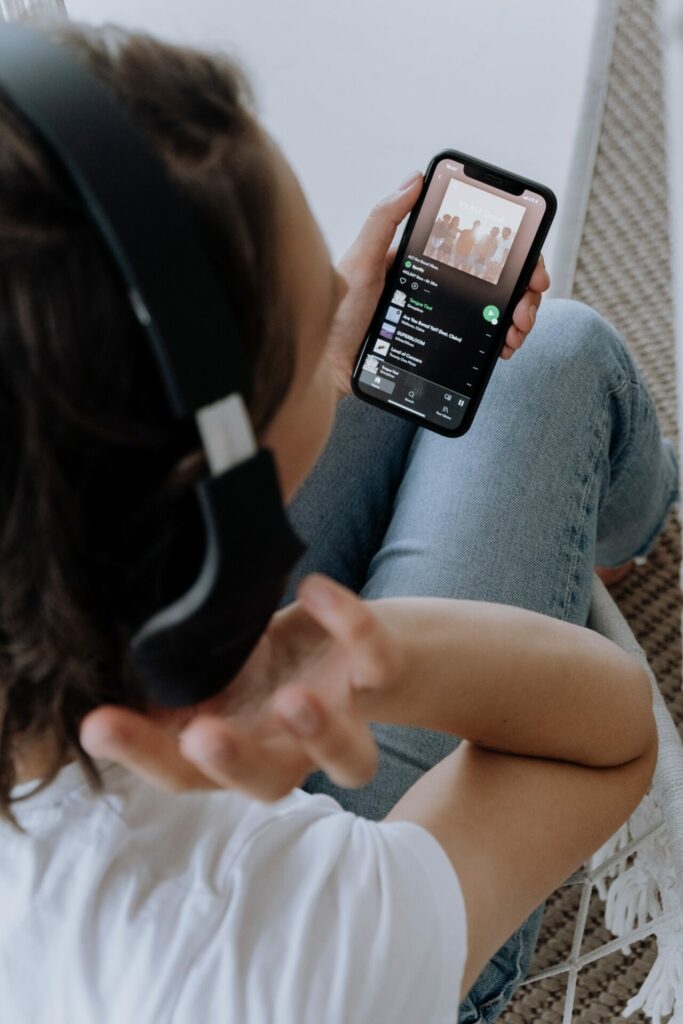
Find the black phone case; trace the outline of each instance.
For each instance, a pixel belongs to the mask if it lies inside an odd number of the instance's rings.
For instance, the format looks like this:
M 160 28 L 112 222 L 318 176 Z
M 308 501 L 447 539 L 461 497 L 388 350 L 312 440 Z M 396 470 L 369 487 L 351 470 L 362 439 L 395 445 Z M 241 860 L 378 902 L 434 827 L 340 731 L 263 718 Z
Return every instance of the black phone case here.
M 421 195 L 411 213 L 400 241 L 394 264 L 388 275 L 384 290 L 356 358 L 351 380 L 352 391 L 360 400 L 379 407 L 388 413 L 408 420 L 416 425 L 448 437 L 463 436 L 470 428 L 504 344 L 516 305 L 526 289 L 536 264 L 557 209 L 557 200 L 551 189 L 538 183 L 454 150 L 444 150 L 433 157 L 428 166 Z M 526 189 L 537 192 L 546 201 L 546 209 L 520 274 L 501 322 L 498 345 L 489 352 L 488 361 L 476 392 L 472 394 L 464 418 L 457 427 L 450 429 L 428 421 L 417 421 L 416 417 L 371 396 L 359 389 L 358 378 L 369 341 L 374 336 L 379 310 L 384 308 L 396 287 L 405 252 L 437 165 L 443 159 L 451 159 L 464 165 L 473 165 L 486 181 L 486 176 L 521 186 L 520 193 Z

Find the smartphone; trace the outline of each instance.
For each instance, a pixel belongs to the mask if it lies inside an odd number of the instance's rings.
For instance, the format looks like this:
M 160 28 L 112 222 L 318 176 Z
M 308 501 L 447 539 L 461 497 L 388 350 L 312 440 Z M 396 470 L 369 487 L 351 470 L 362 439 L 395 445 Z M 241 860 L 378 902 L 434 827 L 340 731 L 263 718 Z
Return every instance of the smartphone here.
M 450 149 L 435 156 L 427 169 L 423 190 L 409 219 L 379 304 L 354 366 L 352 388 L 358 398 L 447 436 L 459 437 L 469 429 L 501 350 L 516 305 L 527 286 L 557 208 L 556 198 L 549 188 Z

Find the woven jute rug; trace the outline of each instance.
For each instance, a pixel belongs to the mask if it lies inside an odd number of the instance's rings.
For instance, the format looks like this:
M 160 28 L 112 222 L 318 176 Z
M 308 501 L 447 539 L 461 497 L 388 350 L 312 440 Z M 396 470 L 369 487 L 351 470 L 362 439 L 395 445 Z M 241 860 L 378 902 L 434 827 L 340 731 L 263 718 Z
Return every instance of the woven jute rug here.
M 676 402 L 669 261 L 661 66 L 655 0 L 622 0 L 618 22 L 603 126 L 573 295 L 597 309 L 621 331 L 645 376 L 652 393 L 665 435 L 676 438 Z M 683 724 L 683 694 L 681 690 L 680 597 L 678 574 L 680 555 L 679 524 L 672 518 L 647 565 L 639 568 L 611 592 L 646 652 L 677 726 Z M 654 939 L 632 945 L 630 955 L 614 954 L 580 971 L 573 1021 L 607 1024 L 621 1019 L 622 1008 L 644 981 L 655 957 Z M 566 958 L 570 949 L 578 896 L 577 890 L 564 889 L 548 902 L 532 971 L 540 970 Z M 502 1024 L 561 1023 L 566 979 L 558 976 L 521 989 L 500 1019 Z M 603 904 L 594 897 L 582 953 L 614 938 L 603 926 Z M 647 1021 L 641 1014 L 634 1014 L 629 1021 Z

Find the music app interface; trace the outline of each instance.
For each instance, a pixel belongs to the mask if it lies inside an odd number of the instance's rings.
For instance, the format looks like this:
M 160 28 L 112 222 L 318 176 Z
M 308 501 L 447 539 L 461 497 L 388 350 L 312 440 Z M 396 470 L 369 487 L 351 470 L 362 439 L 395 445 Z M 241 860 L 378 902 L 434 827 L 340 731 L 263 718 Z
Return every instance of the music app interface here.
M 545 198 L 530 190 L 516 196 L 466 175 L 463 164 L 444 158 L 437 166 L 401 263 L 395 272 L 395 286 L 389 300 L 379 311 L 364 347 L 358 382 L 361 391 L 445 428 L 454 429 L 461 423 L 472 395 L 476 394 L 493 349 L 499 344 L 499 326 L 546 209 Z

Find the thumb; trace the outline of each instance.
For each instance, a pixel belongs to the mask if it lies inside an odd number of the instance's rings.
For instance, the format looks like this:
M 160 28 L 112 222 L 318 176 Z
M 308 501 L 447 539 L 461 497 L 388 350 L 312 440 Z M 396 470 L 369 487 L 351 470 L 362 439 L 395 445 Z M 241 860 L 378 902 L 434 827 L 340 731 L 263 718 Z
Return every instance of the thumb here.
M 379 273 L 384 273 L 387 254 L 398 226 L 412 209 L 419 195 L 423 181 L 422 171 L 415 171 L 390 195 L 376 204 L 365 221 L 356 239 L 340 262 L 340 271 L 347 276 L 357 275 L 373 277 Z

